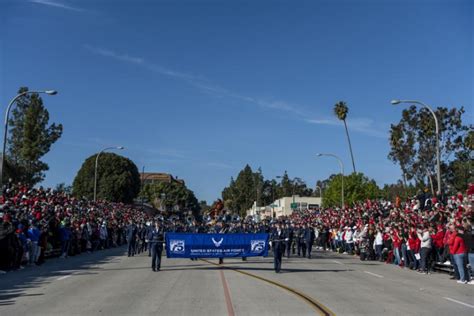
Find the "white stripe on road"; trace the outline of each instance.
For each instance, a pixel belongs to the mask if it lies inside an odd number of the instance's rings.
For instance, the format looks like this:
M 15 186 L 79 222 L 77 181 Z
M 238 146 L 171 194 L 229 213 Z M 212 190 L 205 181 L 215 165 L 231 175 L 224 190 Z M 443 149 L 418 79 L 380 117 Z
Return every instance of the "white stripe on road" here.
M 460 304 L 467 307 L 472 308 L 474 309 L 474 306 L 460 301 L 447 297 L 443 297 L 444 299 Z
M 363 272 L 373 276 L 380 278 L 385 278 L 381 275 L 380 275 L 367 271 L 365 271 Z
M 63 280 L 68 278 L 72 275 L 66 275 L 64 276 L 63 276 L 57 279 L 58 280 Z
M 339 261 L 335 260 L 332 261 L 335 263 L 341 265 L 343 265 L 343 263 Z

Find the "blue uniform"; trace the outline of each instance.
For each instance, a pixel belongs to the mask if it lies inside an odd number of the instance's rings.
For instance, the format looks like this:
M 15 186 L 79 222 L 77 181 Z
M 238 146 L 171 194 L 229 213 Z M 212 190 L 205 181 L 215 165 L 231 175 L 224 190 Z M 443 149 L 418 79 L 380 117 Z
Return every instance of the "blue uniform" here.
M 138 229 L 136 225 L 135 224 L 131 224 L 127 226 L 126 232 L 128 247 L 128 256 L 134 256 L 135 253 L 136 239 L 138 231 Z
M 148 234 L 148 238 L 150 246 L 151 251 L 152 263 L 152 270 L 155 271 L 159 271 L 161 267 L 161 259 L 163 248 L 164 233 L 163 229 L 154 227 Z
M 276 229 L 272 232 L 271 236 L 272 246 L 274 257 L 274 269 L 276 273 L 280 272 L 281 268 L 282 259 L 285 239 L 286 237 L 285 233 L 283 229 L 277 230 L 279 229 Z
M 304 238 L 306 246 L 306 248 L 309 260 L 311 258 L 311 254 L 312 248 L 315 238 L 315 233 L 313 228 L 311 227 L 306 227 L 304 230 Z

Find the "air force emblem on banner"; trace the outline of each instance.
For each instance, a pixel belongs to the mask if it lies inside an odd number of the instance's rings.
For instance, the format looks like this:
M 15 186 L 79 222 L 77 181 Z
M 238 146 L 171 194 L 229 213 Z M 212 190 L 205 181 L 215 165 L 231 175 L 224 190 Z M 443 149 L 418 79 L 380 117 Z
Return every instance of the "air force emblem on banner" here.
M 212 237 L 213 244 L 214 242 L 215 247 L 218 247 L 216 248 L 220 247 L 223 241 L 223 238 L 222 238 L 218 241 L 217 241 L 213 238 Z
M 179 254 L 184 254 L 185 252 L 185 241 L 183 240 L 170 240 L 170 250 L 172 253 Z
M 265 246 L 266 242 L 265 240 L 251 240 L 251 252 L 257 253 L 261 252 L 265 250 Z

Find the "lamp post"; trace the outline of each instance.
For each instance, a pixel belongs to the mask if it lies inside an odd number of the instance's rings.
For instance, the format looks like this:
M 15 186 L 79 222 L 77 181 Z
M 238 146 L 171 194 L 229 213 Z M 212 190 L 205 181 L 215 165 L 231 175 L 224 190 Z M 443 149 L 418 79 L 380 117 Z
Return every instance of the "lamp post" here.
M 272 213 L 272 218 L 276 218 L 276 215 L 274 210 L 274 206 L 275 200 L 273 195 L 272 211 L 273 215 Z M 281 179 L 284 177 L 280 176 L 276 176 L 276 179 Z M 272 188 L 273 194 L 275 189 L 275 188 L 272 187 Z M 280 202 L 279 205 L 280 207 Z
M 391 103 L 393 105 L 397 105 L 401 103 L 405 103 L 416 104 L 420 105 L 429 110 L 433 116 L 435 122 L 436 140 L 436 148 L 437 170 L 437 181 L 438 191 L 440 195 L 441 193 L 441 177 L 440 158 L 440 154 L 439 133 L 439 126 L 438 119 L 435 113 L 432 108 L 428 105 L 420 101 L 412 100 L 392 100 Z
M 342 176 L 341 181 L 341 209 L 344 209 L 344 166 L 342 161 L 339 157 L 334 154 L 326 153 L 319 153 L 318 152 L 317 157 L 325 156 L 329 156 L 334 158 L 337 159 L 340 165 L 341 173 Z
M 321 201 L 322 201 L 323 197 L 322 188 L 320 186 L 316 185 L 315 188 L 315 189 L 319 189 Z
M 2 159 L 0 165 L 0 188 L 4 189 L 3 188 L 3 172 L 5 160 L 6 152 L 7 135 L 8 131 L 8 125 L 9 115 L 12 105 L 21 97 L 29 94 L 33 94 L 35 93 L 39 94 L 56 95 L 58 91 L 54 90 L 43 90 L 41 91 L 26 91 L 19 94 L 11 100 L 7 108 L 5 116 L 4 128 L 3 143 Z
M 122 146 L 114 146 L 110 147 L 107 147 L 101 150 L 97 156 L 96 155 L 95 166 L 94 185 L 94 194 L 93 198 L 94 202 L 96 201 L 97 193 L 97 179 L 98 161 L 99 157 L 102 153 L 103 152 L 110 149 L 115 149 L 122 150 L 125 148 Z

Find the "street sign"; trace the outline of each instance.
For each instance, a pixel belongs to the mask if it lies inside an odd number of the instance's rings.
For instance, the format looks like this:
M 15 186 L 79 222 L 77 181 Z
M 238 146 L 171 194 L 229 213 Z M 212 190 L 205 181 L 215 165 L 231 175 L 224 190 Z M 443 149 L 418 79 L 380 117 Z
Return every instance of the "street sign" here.
M 296 209 L 297 207 L 297 203 L 291 203 L 290 207 L 291 205 L 291 209 Z

